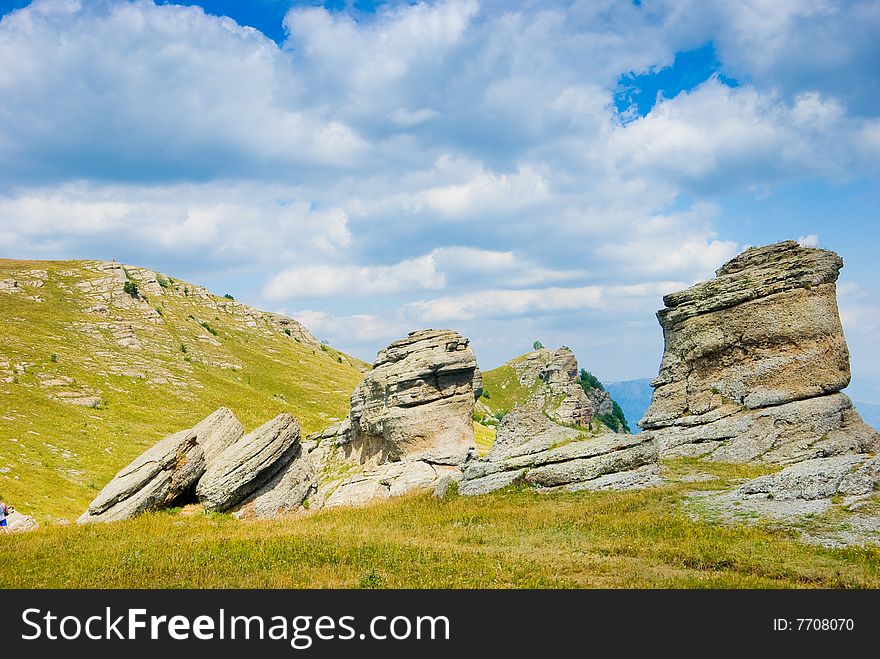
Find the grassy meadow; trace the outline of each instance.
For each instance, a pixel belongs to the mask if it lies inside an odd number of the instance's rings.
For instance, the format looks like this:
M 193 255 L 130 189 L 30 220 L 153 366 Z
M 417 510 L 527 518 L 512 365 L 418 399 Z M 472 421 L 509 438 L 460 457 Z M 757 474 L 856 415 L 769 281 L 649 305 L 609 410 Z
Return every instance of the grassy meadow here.
M 700 471 L 714 473 L 714 480 L 697 484 L 677 481 L 675 477 L 693 467 L 683 462 L 666 464 L 668 486 L 636 492 L 536 493 L 518 488 L 472 499 L 455 495 L 439 501 L 428 495 L 414 495 L 363 508 L 323 510 L 313 514 L 273 521 L 240 522 L 230 517 L 185 510 L 150 514 L 121 523 L 49 527 L 27 534 L 0 536 L 0 552 L 4 557 L 4 587 L 195 588 L 243 587 L 326 588 L 529 588 L 617 587 L 679 588 L 880 588 L 880 548 L 829 550 L 804 544 L 787 531 L 741 526 L 725 526 L 692 520 L 681 505 L 688 490 L 729 487 L 735 481 L 762 473 L 760 467 L 700 465 Z

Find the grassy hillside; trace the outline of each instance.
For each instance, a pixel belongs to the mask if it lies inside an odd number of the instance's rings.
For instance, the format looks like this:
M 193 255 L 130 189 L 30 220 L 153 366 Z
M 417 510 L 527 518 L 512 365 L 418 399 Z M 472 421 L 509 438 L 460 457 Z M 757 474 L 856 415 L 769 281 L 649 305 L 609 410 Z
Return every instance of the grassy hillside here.
M 365 365 L 318 342 L 296 321 L 257 311 L 230 299 L 215 296 L 203 288 L 144 269 L 99 262 L 32 262 L 0 260 L 0 493 L 23 513 L 35 515 L 41 523 L 75 518 L 120 468 L 163 436 L 190 426 L 221 405 L 230 407 L 249 430 L 285 410 L 297 416 L 305 433 L 321 429 L 347 413 L 350 393 L 363 376 Z
M 498 421 L 515 407 L 523 404 L 542 386 L 537 381 L 531 386 L 524 386 L 520 380 L 517 367 L 527 361 L 532 353 L 526 353 L 510 360 L 501 366 L 483 373 L 483 394 L 477 403 L 474 418 L 478 452 L 483 455 L 489 452 L 493 443 Z
M 240 522 L 224 515 L 155 513 L 122 523 L 43 528 L 35 533 L 0 536 L 0 552 L 4 557 L 3 587 L 475 587 L 711 587 L 764 588 L 789 587 L 880 587 L 880 548 L 830 550 L 801 543 L 786 529 L 723 526 L 693 520 L 682 502 L 689 491 L 729 487 L 740 479 L 760 475 L 761 468 L 746 465 L 692 464 L 682 461 L 666 464 L 667 486 L 643 491 L 541 494 L 516 489 L 475 498 L 453 496 L 441 502 L 427 495 L 406 496 L 364 508 L 323 510 L 309 516 L 262 522 Z M 685 476 L 695 468 L 712 479 L 690 483 Z
M 537 384 L 531 387 L 525 387 L 520 383 L 514 365 L 527 355 L 521 355 L 492 370 L 483 372 L 483 393 L 476 405 L 474 415 L 475 439 L 479 456 L 488 454 L 494 443 L 498 421 L 517 405 L 525 403 L 538 388 Z

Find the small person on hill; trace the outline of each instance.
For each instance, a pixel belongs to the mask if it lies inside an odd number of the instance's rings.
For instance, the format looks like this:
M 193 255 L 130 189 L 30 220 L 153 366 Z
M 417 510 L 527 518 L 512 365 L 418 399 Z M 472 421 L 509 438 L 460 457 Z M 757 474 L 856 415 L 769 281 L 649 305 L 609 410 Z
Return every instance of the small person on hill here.
M 7 533 L 9 532 L 7 521 L 7 516 L 13 512 L 14 512 L 14 508 L 12 506 L 5 503 L 2 498 L 2 495 L 0 495 L 0 532 Z

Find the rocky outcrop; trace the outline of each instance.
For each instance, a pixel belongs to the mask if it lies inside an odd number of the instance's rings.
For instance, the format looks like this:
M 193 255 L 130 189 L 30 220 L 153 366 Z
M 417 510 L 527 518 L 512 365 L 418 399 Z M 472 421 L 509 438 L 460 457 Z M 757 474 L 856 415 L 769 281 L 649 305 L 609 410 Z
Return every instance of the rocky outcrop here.
M 511 363 L 521 386 L 533 391 L 530 400 L 523 403 L 540 409 L 557 423 L 582 427 L 590 427 L 594 416 L 612 413 L 612 401 L 607 392 L 597 388 L 590 388 L 587 393 L 578 381 L 579 372 L 576 357 L 569 348 L 564 346 L 554 351 L 544 347 L 527 354 Z
M 288 468 L 291 476 L 279 478 L 275 485 L 266 487 L 257 499 L 242 506 L 242 514 L 262 516 L 276 507 L 275 501 L 284 501 L 279 509 L 289 510 L 305 490 L 305 473 L 312 478 L 310 489 L 298 505 L 314 508 L 359 505 L 433 487 L 444 477 L 461 478 L 461 468 L 475 453 L 472 416 L 475 400 L 482 391 L 482 378 L 468 340 L 451 330 L 423 330 L 412 333 L 379 352 L 373 368 L 352 394 L 350 415 L 341 422 L 309 437 L 308 449 Z M 289 480 L 299 484 L 292 489 Z
M 627 489 L 655 485 L 660 482 L 657 449 L 653 440 L 614 432 L 604 424 L 594 420 L 595 415 L 612 413 L 612 403 L 608 393 L 597 387 L 589 388 L 589 395 L 578 380 L 578 364 L 572 352 L 564 347 L 554 351 L 539 349 L 512 363 L 520 385 L 531 392 L 529 399 L 506 414 L 498 426 L 494 446 L 485 459 L 468 463 L 458 490 L 462 495 L 478 495 L 509 486 L 517 481 L 542 489 L 564 489 L 569 491 L 595 489 Z
M 722 461 L 760 461 L 780 463 L 873 451 L 880 447 L 880 435 L 864 423 L 841 390 L 850 383 L 849 355 L 838 313 L 835 282 L 844 263 L 836 253 L 804 247 L 791 241 L 748 250 L 719 269 L 715 279 L 663 297 L 666 308 L 657 314 L 664 333 L 665 351 L 650 407 L 640 425 L 658 444 L 661 455 L 699 457 Z
M 206 509 L 212 511 L 227 511 L 258 490 L 273 478 L 283 468 L 301 453 L 299 423 L 292 415 L 283 413 L 242 438 L 219 454 L 198 482 L 195 492 L 199 500 Z
M 196 483 L 213 465 L 219 455 L 243 436 L 243 429 L 231 411 L 225 408 L 220 408 L 194 427 L 174 434 L 157 443 L 120 471 L 92 502 L 77 522 L 113 521 L 130 518 L 140 513 L 170 506 L 193 490 Z
M 453 465 L 463 463 L 474 450 L 472 415 L 475 398 L 475 387 L 480 381 L 475 357 L 466 338 L 451 330 L 423 330 L 408 334 L 407 338 L 394 342 L 379 353 L 372 369 L 351 396 L 351 410 L 348 420 L 335 429 L 337 444 L 345 446 L 346 457 L 361 463 L 372 465 L 401 460 L 424 460 L 432 463 Z
M 120 473 L 95 500 L 80 521 L 124 519 L 145 511 L 167 507 L 187 495 L 194 495 L 207 511 L 230 512 L 238 518 L 273 518 L 309 509 L 363 504 L 423 489 L 432 489 L 442 480 L 455 481 L 461 478 L 462 467 L 474 454 L 472 413 L 475 399 L 481 391 L 481 377 L 467 340 L 449 329 L 414 332 L 380 352 L 373 368 L 351 396 L 351 414 L 341 422 L 300 442 L 300 425 L 292 415 L 282 414 L 246 436 L 230 411 L 222 409 L 193 429 L 182 431 L 156 444 Z M 223 441 L 206 432 L 210 427 Z
M 874 544 L 880 546 L 880 516 L 877 505 L 877 491 L 880 487 L 880 458 L 861 454 L 852 454 L 807 460 L 793 464 L 775 473 L 753 479 L 732 490 L 692 492 L 687 507 L 698 516 L 740 524 L 762 524 L 781 527 L 797 532 L 806 541 L 831 547 Z
M 642 437 L 608 431 L 598 433 L 557 424 L 539 410 L 532 407 L 516 409 L 505 416 L 499 427 L 495 445 L 486 459 L 472 462 L 465 469 L 458 493 L 465 495 L 478 495 L 505 487 L 517 481 L 540 488 L 563 489 L 568 491 L 606 489 L 628 489 L 660 484 L 657 450 L 653 441 Z

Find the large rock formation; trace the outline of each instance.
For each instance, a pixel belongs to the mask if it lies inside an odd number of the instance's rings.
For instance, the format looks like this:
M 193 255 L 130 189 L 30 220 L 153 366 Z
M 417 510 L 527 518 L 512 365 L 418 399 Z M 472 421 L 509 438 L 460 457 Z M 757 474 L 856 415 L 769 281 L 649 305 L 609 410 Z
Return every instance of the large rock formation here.
M 540 349 L 511 362 L 520 386 L 529 392 L 529 398 L 502 417 L 492 449 L 485 459 L 471 462 L 465 469 L 459 492 L 465 495 L 478 495 L 502 488 L 518 481 L 540 488 L 575 490 L 624 489 L 654 485 L 660 483 L 657 448 L 651 439 L 615 432 L 593 417 L 611 413 L 613 404 L 606 391 L 592 386 L 587 393 L 578 380 L 578 363 L 570 349 L 564 347 L 554 351 Z
M 543 348 L 534 351 L 513 362 L 512 365 L 522 386 L 533 391 L 530 400 L 526 404 L 541 410 L 557 423 L 589 428 L 595 415 L 611 414 L 612 402 L 607 392 L 595 387 L 585 391 L 578 381 L 579 372 L 576 357 L 569 348 L 564 346 L 554 351 Z
M 274 485 L 265 487 L 254 500 L 245 502 L 238 513 L 244 516 L 271 516 L 275 510 L 292 510 L 298 505 L 308 505 L 309 509 L 361 504 L 435 486 L 439 480 L 450 475 L 461 477 L 461 468 L 475 453 L 472 417 L 475 399 L 481 391 L 481 376 L 467 339 L 451 330 L 423 330 L 412 333 L 379 352 L 373 368 L 352 394 L 350 415 L 340 423 L 310 437 L 303 452 Z
M 451 330 L 422 330 L 410 334 L 379 352 L 373 368 L 352 395 L 350 416 L 345 438 L 337 443 L 347 443 L 346 455 L 365 464 L 376 464 L 404 459 L 421 459 L 440 464 L 458 464 L 464 462 L 474 449 L 472 414 L 479 378 L 476 359 L 467 339 Z
M 715 279 L 663 297 L 666 308 L 657 314 L 665 337 L 665 350 L 651 405 L 640 425 L 649 437 L 656 439 L 662 455 L 700 457 L 722 461 L 761 461 L 783 463 L 877 450 L 880 435 L 864 424 L 848 398 L 840 392 L 850 381 L 849 357 L 836 302 L 836 280 L 844 262 L 834 252 L 802 247 L 791 241 L 748 250 L 719 269 Z
M 245 436 L 219 454 L 198 482 L 195 492 L 199 500 L 207 510 L 216 511 L 228 510 L 258 490 L 269 481 L 284 467 L 301 453 L 299 423 L 292 415 L 284 413 Z
M 282 414 L 246 436 L 230 411 L 222 409 L 192 429 L 182 431 L 156 444 L 126 468 L 102 491 L 79 521 L 112 521 L 173 505 L 185 496 L 195 496 L 207 511 L 229 511 L 239 518 L 272 518 L 306 509 L 361 504 L 436 486 L 444 478 L 461 479 L 462 467 L 474 454 L 473 403 L 481 391 L 481 377 L 467 339 L 450 330 L 423 330 L 394 343 L 380 352 L 374 366 L 351 396 L 351 412 L 345 420 L 301 443 L 299 423 L 291 414 Z
M 88 510 L 78 519 L 80 523 L 127 519 L 143 512 L 170 506 L 192 491 L 196 483 L 213 464 L 223 451 L 241 438 L 244 430 L 231 411 L 226 408 L 220 408 L 194 427 L 174 434 L 157 443 L 120 471 L 89 505 Z

